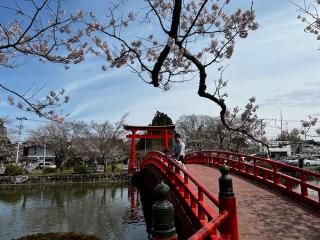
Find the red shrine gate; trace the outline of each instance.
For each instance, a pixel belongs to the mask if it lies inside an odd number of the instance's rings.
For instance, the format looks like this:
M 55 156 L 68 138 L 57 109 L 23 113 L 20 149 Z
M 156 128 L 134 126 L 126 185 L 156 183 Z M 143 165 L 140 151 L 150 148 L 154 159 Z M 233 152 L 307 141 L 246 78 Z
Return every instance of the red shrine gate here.
M 129 172 L 130 172 L 134 171 L 135 167 L 136 147 L 136 139 L 141 139 L 139 138 L 148 139 L 162 139 L 163 141 L 163 145 L 164 149 L 168 149 L 169 148 L 168 143 L 169 139 L 173 139 L 173 134 L 175 127 L 175 125 L 155 126 L 141 126 L 123 125 L 124 129 L 128 131 L 131 131 L 131 134 L 126 135 L 127 138 L 131 138 L 131 153 L 129 167 Z M 138 131 L 143 131 L 147 133 L 138 133 Z M 154 132 L 160 132 L 156 134 L 151 134 Z

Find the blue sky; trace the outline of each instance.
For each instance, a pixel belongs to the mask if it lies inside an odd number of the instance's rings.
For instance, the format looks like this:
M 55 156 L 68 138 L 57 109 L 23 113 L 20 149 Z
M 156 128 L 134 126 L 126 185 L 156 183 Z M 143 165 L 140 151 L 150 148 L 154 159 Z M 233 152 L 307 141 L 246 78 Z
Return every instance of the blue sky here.
M 283 117 L 290 120 L 287 125 L 289 130 L 299 125 L 298 121 L 305 118 L 309 115 L 320 116 L 320 84 L 319 73 L 320 59 L 319 42 L 312 35 L 304 33 L 304 25 L 296 19 L 297 13 L 295 7 L 286 0 L 255 0 L 254 6 L 260 27 L 256 32 L 250 33 L 248 38 L 238 40 L 235 49 L 234 54 L 230 61 L 224 63 L 229 65 L 224 74 L 224 78 L 228 80 L 227 92 L 229 96 L 227 102 L 229 106 L 244 106 L 251 96 L 255 96 L 260 107 L 258 114 L 260 118 L 270 119 L 279 118 L 281 109 L 283 113 Z M 89 55 L 83 64 L 73 65 L 67 72 L 61 65 L 51 64 L 42 64 L 37 59 L 33 59 L 15 71 L 1 68 L 0 82 L 11 88 L 22 92 L 35 82 L 39 86 L 47 84 L 39 96 L 43 96 L 52 89 L 64 88 L 71 99 L 69 103 L 63 107 L 63 111 L 70 114 L 70 120 L 101 121 L 107 120 L 116 121 L 126 112 L 130 112 L 126 122 L 133 124 L 149 124 L 157 110 L 164 112 L 175 120 L 183 114 L 205 114 L 213 116 L 218 116 L 219 108 L 209 101 L 201 98 L 197 95 L 197 80 L 173 86 L 169 91 L 165 92 L 144 83 L 134 74 L 125 68 L 102 71 L 101 66 L 104 61 Z M 82 8 L 85 11 L 89 9 L 95 10 L 102 14 L 106 1 L 81 1 L 70 1 L 67 6 L 70 11 Z M 40 120 L 37 116 L 24 113 L 13 107 L 7 105 L 6 101 L 0 101 L 0 116 L 8 115 L 12 119 L 22 115 L 30 119 Z M 266 120 L 267 126 L 267 136 L 275 137 L 279 131 L 272 120 Z M 42 122 L 30 121 L 25 121 L 26 128 L 36 127 Z M 249 5 L 250 1 L 232 0 L 236 6 Z M 213 67 L 208 73 L 209 77 L 218 77 Z M 0 90 L 0 96 L 2 100 L 5 95 Z

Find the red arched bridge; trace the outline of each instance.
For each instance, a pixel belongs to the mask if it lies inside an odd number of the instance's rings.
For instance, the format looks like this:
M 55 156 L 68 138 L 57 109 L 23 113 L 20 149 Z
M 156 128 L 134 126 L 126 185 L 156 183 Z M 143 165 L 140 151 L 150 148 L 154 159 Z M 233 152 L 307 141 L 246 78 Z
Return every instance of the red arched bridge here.
M 268 159 L 229 152 L 219 151 L 200 151 L 186 155 L 187 169 L 183 169 L 179 164 L 168 156 L 160 152 L 149 152 L 138 166 L 132 159 L 130 171 L 132 171 L 157 175 L 166 181 L 170 187 L 173 203 L 180 213 L 179 217 L 184 219 L 184 230 L 186 238 L 194 240 L 207 239 L 228 239 L 232 240 L 243 239 L 315 239 L 320 240 L 320 174 Z M 231 179 L 224 172 L 222 177 L 217 169 L 224 165 L 228 165 L 233 181 L 233 191 Z M 219 183 L 222 178 L 228 178 L 230 184 L 224 187 L 224 191 L 219 190 Z M 168 140 L 168 131 L 165 136 Z
M 169 183 L 171 190 L 178 199 L 178 206 L 183 206 L 190 221 L 190 226 L 194 226 L 193 233 L 188 239 L 205 239 L 208 235 L 213 239 L 300 239 L 320 239 L 320 219 L 319 215 L 320 205 L 320 187 L 313 182 L 320 180 L 320 174 L 308 171 L 278 162 L 266 159 L 227 152 L 215 151 L 205 151 L 190 154 L 186 156 L 187 166 L 186 170 L 160 152 L 151 152 L 146 155 L 141 164 L 141 169 L 153 168 L 160 172 L 164 179 Z M 228 165 L 233 179 L 235 196 L 217 196 L 219 191 L 218 179 L 220 175 L 215 168 L 223 164 Z M 251 160 L 247 162 L 242 162 L 243 157 Z M 295 176 L 288 175 L 294 172 Z

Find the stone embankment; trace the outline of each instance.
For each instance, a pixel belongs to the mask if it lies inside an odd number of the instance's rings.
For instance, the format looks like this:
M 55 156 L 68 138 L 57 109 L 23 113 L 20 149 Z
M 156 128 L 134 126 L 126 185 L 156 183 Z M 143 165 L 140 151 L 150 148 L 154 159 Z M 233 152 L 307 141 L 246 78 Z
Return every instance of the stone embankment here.
M 30 176 L 26 175 L 16 176 L 0 176 L 0 185 L 5 184 L 39 184 L 46 183 L 69 182 L 109 182 L 126 181 L 130 181 L 130 176 L 126 173 L 120 173 L 104 174 L 98 173 L 100 174 L 78 174 L 58 175 L 54 175 Z

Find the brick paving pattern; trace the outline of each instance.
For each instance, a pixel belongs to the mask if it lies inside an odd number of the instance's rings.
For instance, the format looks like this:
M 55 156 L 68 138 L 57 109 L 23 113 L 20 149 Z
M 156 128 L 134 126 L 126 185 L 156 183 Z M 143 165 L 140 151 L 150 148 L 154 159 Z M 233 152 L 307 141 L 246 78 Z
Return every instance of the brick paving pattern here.
M 238 221 L 240 240 L 299 240 L 320 240 L 320 215 L 309 209 L 308 209 L 280 194 L 258 186 L 251 182 L 245 180 L 234 175 L 231 175 L 237 204 Z M 191 164 L 187 166 L 187 170 L 201 182 L 211 192 L 218 197 L 218 178 L 221 176 L 218 170 L 210 167 Z

